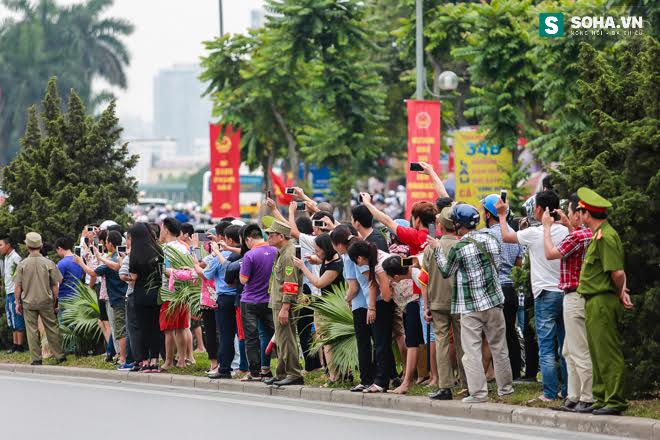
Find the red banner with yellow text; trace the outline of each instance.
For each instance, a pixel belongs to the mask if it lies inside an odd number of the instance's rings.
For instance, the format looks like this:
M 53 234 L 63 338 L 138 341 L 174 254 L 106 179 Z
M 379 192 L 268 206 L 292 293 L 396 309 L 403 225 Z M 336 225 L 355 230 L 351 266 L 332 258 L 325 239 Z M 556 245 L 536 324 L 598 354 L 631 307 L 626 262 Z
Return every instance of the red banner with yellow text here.
M 210 184 L 212 201 L 212 218 L 220 218 L 229 216 L 240 217 L 239 197 L 240 191 L 240 176 L 239 172 L 240 162 L 240 130 L 234 131 L 231 126 L 224 127 L 224 134 L 222 125 L 210 124 L 210 162 L 211 180 Z
M 408 118 L 408 164 L 415 162 L 426 162 L 432 165 L 436 172 L 440 175 L 440 101 L 429 101 L 407 100 Z M 406 218 L 410 217 L 412 205 L 419 201 L 429 201 L 434 202 L 437 196 L 430 176 L 409 170 L 409 164 L 406 170 L 407 174 L 406 185 L 407 196 L 406 207 Z

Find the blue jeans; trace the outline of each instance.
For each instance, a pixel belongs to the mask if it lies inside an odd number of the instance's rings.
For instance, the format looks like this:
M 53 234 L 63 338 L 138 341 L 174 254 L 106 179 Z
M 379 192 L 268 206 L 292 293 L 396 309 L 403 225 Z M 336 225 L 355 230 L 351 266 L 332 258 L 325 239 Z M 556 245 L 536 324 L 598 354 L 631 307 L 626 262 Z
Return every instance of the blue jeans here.
M 543 290 L 535 300 L 535 319 L 537 336 L 539 348 L 539 356 L 543 387 L 543 393 L 545 397 L 552 399 L 558 399 L 559 383 L 557 371 L 557 356 L 559 356 L 562 386 L 561 391 L 563 396 L 567 396 L 567 369 L 565 360 L 561 353 L 565 334 L 563 318 L 563 292 Z
M 270 341 L 270 337 L 272 337 L 272 335 L 269 336 L 263 324 L 258 320 L 258 331 L 260 343 L 261 353 L 261 367 L 268 369 L 270 368 L 270 363 L 271 359 L 270 355 L 266 355 L 266 350 Z

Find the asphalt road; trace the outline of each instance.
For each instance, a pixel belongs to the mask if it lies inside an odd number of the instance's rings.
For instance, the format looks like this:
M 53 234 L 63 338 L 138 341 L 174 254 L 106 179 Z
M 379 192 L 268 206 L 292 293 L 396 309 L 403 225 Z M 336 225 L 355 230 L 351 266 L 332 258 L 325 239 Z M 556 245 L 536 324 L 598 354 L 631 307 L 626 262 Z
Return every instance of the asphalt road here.
M 0 372 L 0 437 L 4 439 L 67 440 L 89 439 L 114 440 L 125 438 L 203 440 L 210 439 L 237 440 L 251 439 L 340 440 L 358 439 L 399 440 L 426 439 L 460 440 L 489 439 L 505 440 L 580 439 L 614 439 L 612 437 L 506 424 L 495 423 L 344 405 L 319 403 L 292 399 L 221 392 L 210 392 L 173 387 L 88 379 L 39 377 Z

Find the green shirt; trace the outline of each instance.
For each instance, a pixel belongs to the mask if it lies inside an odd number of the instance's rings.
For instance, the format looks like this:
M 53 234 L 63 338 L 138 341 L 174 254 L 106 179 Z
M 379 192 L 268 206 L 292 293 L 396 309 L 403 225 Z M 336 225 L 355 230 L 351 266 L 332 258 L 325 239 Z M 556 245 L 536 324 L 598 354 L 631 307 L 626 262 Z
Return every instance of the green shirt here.
M 589 295 L 612 292 L 616 294 L 616 288 L 611 278 L 610 273 L 615 271 L 624 269 L 624 253 L 622 244 L 618 234 L 606 220 L 594 233 L 591 241 L 586 251 L 581 271 L 579 284 L 577 292 L 583 295 Z
M 295 245 L 291 240 L 287 245 L 278 250 L 274 262 L 271 275 L 269 289 L 270 300 L 269 305 L 270 308 L 281 307 L 282 303 L 295 303 L 302 283 L 302 272 L 294 266 L 293 261 L 295 257 Z

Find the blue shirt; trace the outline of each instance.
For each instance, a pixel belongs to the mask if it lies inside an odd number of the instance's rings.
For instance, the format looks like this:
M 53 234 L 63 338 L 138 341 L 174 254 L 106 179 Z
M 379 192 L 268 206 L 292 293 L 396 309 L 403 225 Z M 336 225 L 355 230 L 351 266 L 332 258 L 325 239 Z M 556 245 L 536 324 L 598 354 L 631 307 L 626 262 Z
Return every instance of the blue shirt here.
M 228 286 L 225 280 L 225 275 L 226 269 L 230 262 L 228 259 L 233 253 L 229 251 L 222 251 L 221 254 L 225 259 L 224 264 L 220 264 L 217 257 L 211 258 L 208 262 L 208 266 L 205 268 L 203 273 L 205 278 L 209 280 L 214 280 L 217 294 L 220 295 L 236 295 L 237 292 L 235 287 Z
M 512 269 L 515 266 L 516 258 L 522 258 L 523 254 L 523 249 L 521 245 L 517 243 L 503 243 L 500 226 L 497 222 L 488 228 L 484 228 L 479 232 L 486 232 L 497 238 L 497 239 L 501 246 L 500 260 L 501 260 L 499 275 L 500 284 L 514 284 L 510 277 Z
M 61 273 L 63 278 L 62 282 L 60 284 L 58 298 L 64 298 L 70 297 L 75 294 L 75 290 L 77 283 L 84 280 L 84 270 L 73 260 L 73 256 L 66 256 L 58 262 L 57 266 Z
M 352 299 L 351 304 L 352 311 L 362 308 L 367 309 L 368 305 L 366 297 L 362 292 L 364 288 L 363 284 L 360 280 L 360 278 L 367 278 L 360 274 L 358 275 L 357 267 L 349 257 L 345 253 L 342 257 L 344 263 L 343 266 L 343 274 L 344 278 L 348 283 L 348 280 L 357 280 L 359 287 L 356 296 Z M 368 288 L 368 279 L 367 281 L 367 290 Z
M 123 307 L 125 304 L 125 299 L 128 286 L 126 282 L 122 281 L 119 276 L 119 272 L 111 269 L 105 265 L 100 265 L 95 269 L 95 273 L 99 276 L 104 276 L 105 278 L 109 301 L 112 307 Z M 112 262 L 117 262 L 119 254 L 116 251 L 111 257 Z

